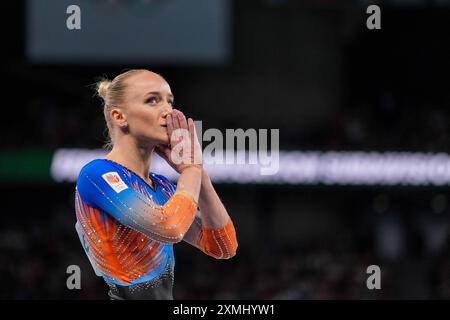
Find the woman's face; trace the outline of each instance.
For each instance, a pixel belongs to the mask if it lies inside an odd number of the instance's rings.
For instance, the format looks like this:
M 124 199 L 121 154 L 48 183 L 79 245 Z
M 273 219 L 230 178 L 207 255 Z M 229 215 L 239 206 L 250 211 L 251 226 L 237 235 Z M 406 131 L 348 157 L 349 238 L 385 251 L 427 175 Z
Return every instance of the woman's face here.
M 122 110 L 127 121 L 130 134 L 135 137 L 140 145 L 146 145 L 153 146 L 159 144 L 168 144 L 169 140 L 166 122 L 166 117 L 172 110 L 174 98 L 169 85 L 162 77 L 149 71 L 147 72 L 140 72 L 125 79 L 126 90 L 125 97 L 125 104 Z

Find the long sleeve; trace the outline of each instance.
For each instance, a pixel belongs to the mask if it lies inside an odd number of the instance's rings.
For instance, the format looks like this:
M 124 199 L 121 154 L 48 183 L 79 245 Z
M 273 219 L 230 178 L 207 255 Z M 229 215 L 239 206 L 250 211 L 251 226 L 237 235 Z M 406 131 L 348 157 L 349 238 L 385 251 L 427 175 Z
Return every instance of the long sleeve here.
M 192 196 L 181 192 L 175 192 L 164 205 L 160 205 L 133 188 L 126 174 L 117 168 L 102 161 L 93 161 L 81 170 L 77 183 L 77 189 L 80 195 L 87 204 L 94 206 L 107 213 L 119 222 L 144 234 L 157 241 L 165 243 L 175 243 L 181 241 L 193 222 L 197 208 Z
M 218 259 L 228 259 L 235 256 L 238 245 L 235 229 L 232 221 L 230 217 L 227 222 L 223 227 L 215 229 L 208 229 L 202 225 L 200 216 L 196 216 L 190 228 L 186 234 L 183 240 L 199 249 L 208 255 Z

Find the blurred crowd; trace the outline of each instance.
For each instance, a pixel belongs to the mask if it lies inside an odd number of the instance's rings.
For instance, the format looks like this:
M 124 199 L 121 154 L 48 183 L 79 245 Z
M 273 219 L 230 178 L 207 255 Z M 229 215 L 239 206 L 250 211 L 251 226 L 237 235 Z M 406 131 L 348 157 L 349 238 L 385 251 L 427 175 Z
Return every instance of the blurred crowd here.
M 374 98 L 354 101 L 348 106 L 339 108 L 315 126 L 306 128 L 294 125 L 280 128 L 280 149 L 322 150 L 403 151 L 432 152 L 447 152 L 450 144 L 450 129 L 448 120 L 450 115 L 445 103 L 440 104 L 414 99 L 409 99 L 387 92 L 383 92 Z M 51 149 L 70 147 L 91 148 L 100 148 L 106 140 L 106 128 L 100 101 L 89 97 L 81 97 L 69 103 L 61 97 L 53 97 L 42 97 L 30 101 L 28 108 L 29 117 L 23 118 L 20 125 L 27 128 L 26 132 L 19 133 L 9 130 L 4 131 L 3 147 L 8 148 L 36 147 Z M 231 128 L 246 127 L 245 123 L 240 123 Z M 208 128 L 207 121 L 203 128 Z
M 444 104 L 421 103 L 412 99 L 403 99 L 390 93 L 382 93 L 373 102 L 363 101 L 355 102 L 354 107 L 339 110 L 327 126 L 318 130 L 317 139 L 311 146 L 315 145 L 325 149 L 339 150 L 386 151 L 447 152 L 450 144 L 450 129 L 448 120 L 450 115 Z

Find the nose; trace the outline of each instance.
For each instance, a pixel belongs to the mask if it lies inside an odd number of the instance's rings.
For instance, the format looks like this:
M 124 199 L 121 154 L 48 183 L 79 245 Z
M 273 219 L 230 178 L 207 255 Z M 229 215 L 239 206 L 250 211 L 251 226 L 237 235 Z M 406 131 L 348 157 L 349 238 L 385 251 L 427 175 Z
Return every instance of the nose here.
M 173 106 L 171 106 L 168 102 L 165 106 L 163 113 L 163 118 L 166 118 L 168 114 L 170 114 L 173 110 Z
M 172 109 L 168 110 L 165 110 L 162 115 L 163 120 L 164 119 L 167 119 L 167 117 L 172 111 Z

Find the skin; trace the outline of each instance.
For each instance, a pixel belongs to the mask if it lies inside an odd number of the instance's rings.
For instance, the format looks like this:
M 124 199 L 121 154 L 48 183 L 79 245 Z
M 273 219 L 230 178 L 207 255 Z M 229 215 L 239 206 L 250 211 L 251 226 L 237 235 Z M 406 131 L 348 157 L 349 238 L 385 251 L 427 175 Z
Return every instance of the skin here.
M 170 86 L 162 77 L 155 73 L 148 71 L 135 73 L 125 79 L 126 91 L 123 105 L 113 106 L 110 112 L 114 145 L 112 150 L 105 158 L 121 164 L 129 168 L 139 175 L 146 182 L 153 187 L 149 174 L 153 152 L 157 152 L 172 167 L 180 174 L 177 185 L 177 191 L 183 191 L 191 194 L 201 209 L 203 225 L 208 228 L 218 228 L 223 226 L 227 223 L 229 216 L 214 188 L 208 174 L 203 168 L 202 163 L 194 162 L 194 154 L 197 160 L 201 158 L 201 148 L 198 142 L 193 121 L 190 117 L 188 120 L 182 112 L 173 108 L 174 99 Z M 173 161 L 172 151 L 181 142 L 184 147 L 191 146 L 191 161 L 179 164 Z M 178 129 L 186 129 L 190 141 L 190 145 L 181 138 L 177 139 L 171 134 Z

